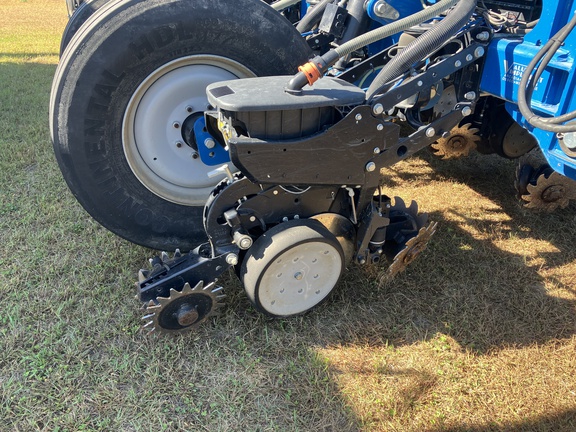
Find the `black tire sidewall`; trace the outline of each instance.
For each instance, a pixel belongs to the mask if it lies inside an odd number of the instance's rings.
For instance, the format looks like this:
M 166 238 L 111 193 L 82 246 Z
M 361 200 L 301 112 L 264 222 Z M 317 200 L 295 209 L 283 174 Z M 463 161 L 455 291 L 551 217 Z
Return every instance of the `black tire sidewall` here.
M 149 191 L 133 174 L 125 158 L 122 141 L 122 122 L 128 102 L 142 81 L 152 72 L 170 61 L 192 55 L 208 54 L 225 57 L 241 63 L 257 75 L 291 74 L 309 53 L 304 41 L 285 19 L 259 0 L 238 0 L 234 2 L 223 0 L 170 1 L 160 0 L 118 1 L 101 14 L 95 14 L 71 42 L 58 68 L 53 85 L 52 106 L 53 138 L 56 157 L 69 187 L 86 210 L 106 228 L 135 243 L 158 249 L 192 248 L 206 238 L 201 224 L 203 207 L 184 206 L 166 201 Z
M 60 47 L 60 55 L 61 57 L 72 38 L 83 24 L 98 10 L 110 0 L 91 0 L 89 1 L 85 1 L 81 3 L 71 16 L 62 35 Z

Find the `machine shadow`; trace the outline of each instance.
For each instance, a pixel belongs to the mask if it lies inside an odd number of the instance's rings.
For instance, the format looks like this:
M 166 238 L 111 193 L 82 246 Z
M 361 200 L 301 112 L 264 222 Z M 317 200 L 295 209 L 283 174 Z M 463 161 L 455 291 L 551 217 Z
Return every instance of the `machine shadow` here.
M 573 231 L 573 215 L 571 207 L 552 214 L 538 214 L 521 207 L 514 194 L 514 165 L 509 161 L 490 161 L 490 169 L 480 170 L 482 161 L 439 161 L 427 155 L 434 172 L 427 174 L 430 181 L 452 179 L 463 183 L 500 206 L 497 212 L 509 215 L 509 222 L 495 224 L 490 217 L 477 219 L 450 211 L 450 197 L 447 197 L 447 211 L 455 217 L 448 220 L 442 213 L 431 214 L 429 218 L 440 222 L 439 229 L 425 252 L 406 272 L 389 281 L 381 278 L 384 269 L 361 269 L 352 265 L 344 275 L 331 300 L 300 320 L 287 321 L 295 333 L 317 346 L 352 345 L 401 345 L 429 339 L 440 333 L 451 336 L 464 348 L 480 354 L 504 347 L 532 345 L 569 337 L 576 333 L 576 302 L 557 295 L 558 291 L 573 292 L 574 288 L 564 278 L 557 278 L 554 274 L 542 276 L 541 268 L 556 268 L 574 262 L 576 256 L 569 231 Z M 528 258 L 525 253 L 506 250 L 498 245 L 498 240 L 512 237 L 524 241 L 548 244 L 547 248 Z M 409 182 L 418 176 L 422 182 L 421 174 L 400 173 L 402 181 Z M 471 234 L 467 226 L 485 234 L 481 239 Z
M 518 422 L 505 423 L 504 425 L 496 425 L 492 424 L 476 425 L 472 424 L 446 428 L 431 429 L 427 432 L 481 432 L 504 431 L 514 432 L 517 431 L 554 431 L 558 432 L 563 431 L 567 432 L 576 430 L 576 410 L 567 410 L 562 412 Z
M 481 354 L 501 348 L 513 346 L 518 347 L 544 343 L 556 339 L 567 338 L 576 333 L 576 302 L 550 295 L 546 285 L 551 284 L 557 289 L 574 290 L 559 280 L 545 280 L 538 272 L 540 266 L 528 266 L 523 255 L 501 250 L 488 240 L 477 240 L 455 223 L 443 221 L 439 215 L 431 215 L 442 224 L 428 248 L 406 272 L 378 287 L 379 272 L 348 271 L 332 302 L 322 309 L 321 316 L 314 316 L 312 326 L 317 328 L 320 345 L 402 345 L 430 339 L 439 333 L 451 336 L 465 349 Z M 549 266 L 559 265 L 569 261 L 561 250 L 553 253 L 543 253 L 538 257 Z
M 398 185 L 413 182 L 451 181 L 464 184 L 496 205 L 485 210 L 485 217 L 473 216 L 450 208 L 451 197 L 446 197 L 446 210 L 431 213 L 429 218 L 439 222 L 439 229 L 426 250 L 407 270 L 391 280 L 382 277 L 385 267 L 367 269 L 350 265 L 329 301 L 302 317 L 288 320 L 271 320 L 256 313 L 242 296 L 232 300 L 243 321 L 252 321 L 253 337 L 260 341 L 262 331 L 280 337 L 285 346 L 310 346 L 311 357 L 326 350 L 339 359 L 335 364 L 330 360 L 316 363 L 317 373 L 327 381 L 332 396 L 345 406 L 350 430 L 360 430 L 365 423 L 362 413 L 355 412 L 354 401 L 348 398 L 337 377 L 343 375 L 369 379 L 374 375 L 374 359 L 370 357 L 370 348 L 401 347 L 436 340 L 446 335 L 459 345 L 457 349 L 479 356 L 490 355 L 499 350 L 534 346 L 572 337 L 576 332 L 576 303 L 573 299 L 574 288 L 569 276 L 541 270 L 567 267 L 568 271 L 576 260 L 573 207 L 550 214 L 540 214 L 522 208 L 514 194 L 514 163 L 490 157 L 486 167 L 480 157 L 467 161 L 440 161 L 427 154 L 423 159 L 433 168 L 425 174 L 397 170 Z M 377 371 L 389 382 L 401 381 L 404 385 L 396 390 L 395 409 L 410 413 L 415 400 L 425 400 L 439 384 L 438 378 L 424 370 L 396 368 Z M 572 430 L 576 416 L 574 410 L 517 423 L 468 425 L 434 429 L 430 431 L 555 430 Z M 516 239 L 519 245 L 533 244 L 539 245 L 531 254 L 509 247 L 508 239 Z M 306 356 L 297 361 L 306 366 L 311 360 Z M 493 222 L 502 214 L 506 222 Z M 340 356 L 352 356 L 344 361 Z

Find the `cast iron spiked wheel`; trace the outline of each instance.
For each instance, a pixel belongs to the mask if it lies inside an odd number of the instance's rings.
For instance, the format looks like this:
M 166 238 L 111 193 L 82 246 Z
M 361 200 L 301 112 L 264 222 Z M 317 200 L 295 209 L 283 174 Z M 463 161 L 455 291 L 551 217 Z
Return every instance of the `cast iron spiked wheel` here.
M 552 212 L 558 208 L 562 209 L 567 207 L 572 199 L 576 199 L 576 182 L 556 172 L 552 172 L 549 176 L 543 174 L 538 177 L 535 184 L 527 184 L 527 190 L 528 194 L 522 195 L 522 199 L 526 202 L 525 207 L 538 209 L 548 212 Z
M 478 143 L 480 142 L 479 129 L 471 127 L 471 124 L 468 123 L 461 126 L 456 127 L 451 130 L 448 136 L 441 138 L 431 145 L 436 155 L 444 159 L 453 159 L 468 156 L 471 151 L 477 148 Z
M 546 163 L 540 163 L 533 158 L 525 157 L 520 159 L 516 172 L 515 186 L 519 198 L 523 201 L 526 208 L 552 212 L 558 208 L 562 209 L 567 207 L 571 200 L 576 200 L 576 182 L 571 179 L 556 172 Z
M 193 288 L 187 282 L 181 291 L 170 289 L 169 297 L 159 297 L 149 302 L 146 306 L 146 314 L 142 319 L 146 322 L 142 328 L 150 330 L 149 334 L 155 332 L 172 334 L 186 332 L 196 328 L 210 317 L 216 315 L 218 310 L 223 306 L 222 300 L 225 296 L 222 291 L 222 287 L 216 287 L 214 281 L 205 285 L 202 280 Z
M 401 197 L 394 197 L 394 204 L 391 208 L 390 213 L 391 222 L 387 230 L 387 238 L 385 246 L 385 252 L 388 259 L 391 264 L 386 273 L 387 278 L 391 278 L 402 272 L 426 249 L 427 245 L 431 238 L 437 230 L 437 222 L 428 222 L 428 214 L 419 212 L 417 201 L 412 201 L 408 207 Z
M 392 263 L 388 269 L 387 273 L 389 277 L 393 277 L 406 269 L 408 265 L 412 263 L 426 248 L 429 241 L 436 231 L 438 223 L 436 222 L 431 222 L 425 227 L 421 228 L 416 236 L 407 241 L 405 246 L 394 258 Z

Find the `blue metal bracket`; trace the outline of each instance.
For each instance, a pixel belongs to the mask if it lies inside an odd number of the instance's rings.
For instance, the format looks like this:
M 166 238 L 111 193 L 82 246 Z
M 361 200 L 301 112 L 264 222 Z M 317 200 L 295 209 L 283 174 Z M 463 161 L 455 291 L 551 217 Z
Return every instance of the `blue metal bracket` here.
M 230 161 L 230 157 L 227 148 L 224 148 L 211 134 L 207 132 L 206 125 L 204 117 L 200 117 L 194 124 L 194 133 L 201 161 L 206 165 L 210 166 L 219 165 Z

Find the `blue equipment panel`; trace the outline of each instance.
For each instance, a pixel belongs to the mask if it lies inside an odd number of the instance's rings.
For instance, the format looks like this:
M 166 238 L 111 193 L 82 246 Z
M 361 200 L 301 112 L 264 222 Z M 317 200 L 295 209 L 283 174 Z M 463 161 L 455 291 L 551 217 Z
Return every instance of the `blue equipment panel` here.
M 544 44 L 572 18 L 576 9 L 576 1 L 544 0 L 542 14 L 538 23 L 531 32 L 522 38 L 507 34 L 503 38 L 497 33 L 489 46 L 480 88 L 485 92 L 507 101 L 506 107 L 515 120 L 528 129 L 536 138 L 550 166 L 558 172 L 576 180 L 576 158 L 568 156 L 562 149 L 555 133 L 541 130 L 530 125 L 520 112 L 517 105 L 519 84 L 525 69 Z M 576 82 L 574 66 L 574 50 L 576 46 L 576 30 L 569 35 L 564 44 L 556 53 L 540 78 L 532 97 L 532 109 L 538 116 L 556 116 L 576 110 L 576 99 L 573 95 Z

